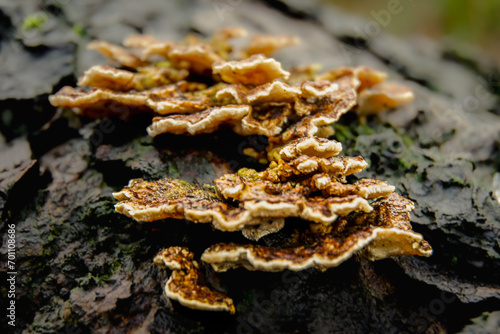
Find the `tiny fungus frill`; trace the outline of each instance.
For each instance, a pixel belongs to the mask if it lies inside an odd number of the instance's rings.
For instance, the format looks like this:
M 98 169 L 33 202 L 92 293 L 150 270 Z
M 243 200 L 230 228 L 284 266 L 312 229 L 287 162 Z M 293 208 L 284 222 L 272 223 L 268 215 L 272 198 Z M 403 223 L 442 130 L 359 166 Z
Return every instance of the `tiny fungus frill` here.
M 183 305 L 195 309 L 217 311 L 226 311 L 235 314 L 235 308 L 232 300 L 224 294 L 208 286 L 203 278 L 203 265 L 194 259 L 194 254 L 184 247 L 171 247 L 158 253 L 154 259 L 154 263 L 161 268 L 168 268 L 172 270 L 172 273 L 165 285 L 165 293 L 168 297 L 176 300 Z
M 208 263 L 218 272 L 237 267 L 263 271 L 300 270 L 312 267 L 323 269 L 337 266 L 355 254 L 373 260 L 399 255 L 431 256 L 432 249 L 421 235 L 411 230 L 409 213 L 414 203 L 394 193 L 395 187 L 375 179 L 355 179 L 354 175 L 369 166 L 362 157 L 338 156 L 342 150 L 341 143 L 328 139 L 333 133 L 331 125 L 347 112 L 354 111 L 362 118 L 407 103 L 413 99 L 413 93 L 406 87 L 386 80 L 387 74 L 365 67 L 345 67 L 318 74 L 315 66 L 303 66 L 287 69 L 271 56 L 274 52 L 298 43 L 294 36 L 254 36 L 246 48 L 234 51 L 229 39 L 245 36 L 246 32 L 240 28 L 224 28 L 207 40 L 190 34 L 183 42 L 161 41 L 150 35 L 132 35 L 125 39 L 122 47 L 102 41 L 94 41 L 88 46 L 106 56 L 115 66 L 103 65 L 92 67 L 79 78 L 77 88 L 65 87 L 49 98 L 54 106 L 71 108 L 77 113 L 90 117 L 126 116 L 134 112 L 151 113 L 152 123 L 146 130 L 151 137 L 163 134 L 192 135 L 211 133 L 225 127 L 242 136 L 261 135 L 268 137 L 268 145 L 262 151 L 246 148 L 244 153 L 270 165 L 262 171 L 243 168 L 233 174 L 222 175 L 210 185 L 200 185 L 181 180 L 169 178 L 153 181 L 134 179 L 122 190 L 113 194 L 119 201 L 115 206 L 116 210 L 138 221 L 146 222 L 170 218 L 210 224 L 220 231 L 239 231 L 250 240 L 256 241 L 283 228 L 287 217 L 296 217 L 310 222 L 309 228 L 297 229 L 292 241 L 279 247 L 271 247 L 250 243 L 246 245 L 216 244 L 204 251 L 200 262 L 194 260 L 194 254 L 182 247 L 170 247 L 159 253 L 153 261 L 159 266 L 173 269 L 165 288 L 166 295 L 191 308 L 234 312 L 233 302 L 227 296 L 208 287 L 203 280 L 203 262 Z

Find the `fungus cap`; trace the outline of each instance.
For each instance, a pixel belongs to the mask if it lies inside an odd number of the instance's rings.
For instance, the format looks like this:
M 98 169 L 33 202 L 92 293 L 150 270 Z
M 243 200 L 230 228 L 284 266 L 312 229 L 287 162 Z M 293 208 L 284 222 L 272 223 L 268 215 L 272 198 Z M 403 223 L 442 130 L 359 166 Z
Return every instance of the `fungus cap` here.
M 210 133 L 215 131 L 222 126 L 234 121 L 240 120 L 251 113 L 251 107 L 246 105 L 226 105 L 228 106 L 214 107 L 210 108 L 198 113 L 186 115 L 176 115 L 165 117 L 155 117 L 152 124 L 147 129 L 149 136 L 155 136 L 162 133 L 185 134 L 189 134 L 191 135 L 203 133 Z
M 153 91 L 134 92 L 136 93 L 114 91 L 102 88 L 93 88 L 85 90 L 72 88 L 74 87 L 66 86 L 59 90 L 56 94 L 49 96 L 50 103 L 54 106 L 72 108 L 77 113 L 92 117 L 100 117 L 112 115 L 118 115 L 126 117 L 131 113 L 140 111 L 145 112 L 152 112 L 151 108 L 147 106 L 146 102 L 150 95 Z
M 119 69 L 106 65 L 96 65 L 84 72 L 83 76 L 78 79 L 77 86 L 84 86 L 100 88 L 105 88 L 113 90 L 126 91 L 133 88 L 133 83 L 134 73 L 126 70 Z
M 251 211 L 227 203 L 220 198 L 213 186 L 201 186 L 182 180 L 165 178 L 160 180 L 148 181 L 141 179 L 134 179 L 130 181 L 128 186 L 112 195 L 120 202 L 114 205 L 116 211 L 141 222 L 149 222 L 168 218 L 185 219 L 198 223 L 210 223 L 217 229 L 223 231 L 237 231 L 249 226 L 269 223 L 273 223 L 277 218 L 271 216 L 267 217 L 260 215 L 254 216 Z
M 272 58 L 268 58 L 261 55 L 254 55 L 246 59 L 237 61 L 221 62 L 215 63 L 213 66 L 213 73 L 220 75 L 223 81 L 233 84 L 236 83 L 240 83 L 248 85 L 261 85 L 277 79 L 286 79 L 289 77 L 290 73 L 282 69 L 281 64 Z
M 99 40 L 93 40 L 86 46 L 90 50 L 95 50 L 97 51 L 110 60 L 118 63 L 126 67 L 135 68 L 146 65 L 149 63 L 143 60 L 131 51 L 128 50 L 120 46 L 109 43 L 105 41 Z
M 371 87 L 385 81 L 387 78 L 387 74 L 383 72 L 375 70 L 365 66 L 359 66 L 354 68 L 350 67 L 342 67 L 334 69 L 318 75 L 317 80 L 325 80 L 334 81 L 342 77 L 347 76 L 352 76 L 355 80 L 355 85 L 358 92 L 362 91 L 367 88 Z
M 226 295 L 216 290 L 209 286 L 202 280 L 203 274 L 203 266 L 193 259 L 195 255 L 184 247 L 171 247 L 158 253 L 154 259 L 154 263 L 161 268 L 167 267 L 172 270 L 171 276 L 166 283 L 164 289 L 166 296 L 177 301 L 184 306 L 194 309 L 214 311 L 226 311 L 232 314 L 235 314 L 235 308 L 232 300 Z
M 407 103 L 412 101 L 414 97 L 413 93 L 410 88 L 393 82 L 384 82 L 362 91 L 358 97 L 358 107 L 357 112 L 361 115 L 365 115 L 376 114 L 381 112 Z
M 322 158 L 315 156 L 307 156 L 303 155 L 289 161 L 280 160 L 277 162 L 271 164 L 269 168 L 261 172 L 261 178 L 275 182 L 286 181 L 295 178 L 315 173 L 325 173 L 339 180 L 343 181 L 346 176 L 362 171 L 368 165 L 362 157 L 346 157 L 336 156 L 328 158 Z
M 278 51 L 283 48 L 299 44 L 300 39 L 294 36 L 289 36 L 283 35 L 279 36 L 271 35 L 254 35 L 251 40 L 245 52 L 246 56 L 261 54 L 267 57 Z
M 287 161 L 297 158 L 303 155 L 308 156 L 314 156 L 322 158 L 329 158 L 338 155 L 342 150 L 342 144 L 334 140 L 329 140 L 324 138 L 314 137 L 306 137 L 302 138 L 299 138 L 292 141 L 283 147 L 279 152 L 280 156 Z
M 412 206 L 411 202 L 397 194 L 393 193 L 385 198 L 380 199 L 373 203 L 374 209 L 371 213 L 354 213 L 341 219 L 336 226 L 327 228 L 313 228 L 302 233 L 299 241 L 292 245 L 280 248 L 255 245 L 217 244 L 210 247 L 203 253 L 201 260 L 211 264 L 216 271 L 225 271 L 232 268 L 243 267 L 249 270 L 275 271 L 290 270 L 302 270 L 312 267 L 323 269 L 337 266 L 355 254 L 359 254 L 371 260 L 375 260 L 398 255 L 411 255 L 428 256 L 432 255 L 432 249 L 419 233 L 412 231 L 409 222 L 409 212 Z

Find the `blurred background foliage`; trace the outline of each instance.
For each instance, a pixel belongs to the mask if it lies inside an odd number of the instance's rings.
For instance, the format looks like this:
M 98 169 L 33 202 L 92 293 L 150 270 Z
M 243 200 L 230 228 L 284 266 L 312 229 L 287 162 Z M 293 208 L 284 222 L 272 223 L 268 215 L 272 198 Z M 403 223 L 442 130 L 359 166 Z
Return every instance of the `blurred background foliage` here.
M 335 4 L 347 11 L 372 19 L 382 10 L 387 10 L 391 3 L 399 3 L 403 9 L 396 15 L 392 15 L 390 23 L 382 29 L 390 33 L 402 36 L 408 36 L 413 34 L 426 36 L 453 47 L 457 52 L 464 51 L 470 51 L 470 46 L 477 46 L 500 66 L 500 0 L 358 0 L 354 1 L 336 0 L 329 0 Z

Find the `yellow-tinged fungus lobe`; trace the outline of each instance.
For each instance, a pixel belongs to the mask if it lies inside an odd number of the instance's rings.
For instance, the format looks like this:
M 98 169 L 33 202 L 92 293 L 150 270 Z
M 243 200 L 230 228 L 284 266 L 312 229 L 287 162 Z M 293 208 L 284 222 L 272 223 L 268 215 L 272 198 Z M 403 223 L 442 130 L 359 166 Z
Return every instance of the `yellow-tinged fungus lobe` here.
M 158 253 L 153 262 L 159 266 L 173 269 L 165 288 L 166 295 L 193 309 L 235 311 L 232 300 L 224 294 L 209 287 L 203 279 L 203 263 L 210 263 L 215 270 L 222 271 L 237 267 L 263 271 L 298 270 L 313 267 L 324 269 L 337 266 L 355 254 L 374 260 L 397 255 L 431 256 L 432 249 L 422 236 L 411 229 L 409 213 L 414 203 L 394 193 L 395 187 L 379 180 L 363 179 L 348 184 L 346 177 L 360 172 L 368 165 L 362 157 L 339 156 L 342 149 L 341 143 L 328 139 L 333 133 L 331 125 L 347 112 L 354 111 L 362 118 L 410 102 L 414 96 L 409 88 L 386 80 L 387 74 L 363 66 L 338 68 L 318 74 L 318 65 L 307 65 L 286 69 L 271 55 L 276 51 L 299 42 L 294 36 L 255 35 L 247 47 L 235 51 L 228 40 L 247 35 L 242 28 L 223 28 L 207 40 L 190 34 L 181 42 L 159 40 L 150 35 L 130 35 L 120 46 L 101 41 L 93 41 L 87 46 L 106 56 L 113 65 L 94 65 L 80 77 L 76 88 L 67 86 L 49 98 L 54 106 L 71 108 L 79 114 L 91 117 L 126 116 L 136 112 L 151 113 L 152 123 L 146 130 L 151 137 L 163 134 L 192 135 L 211 133 L 227 127 L 241 136 L 260 135 L 268 137 L 268 146 L 260 152 L 250 148 L 243 151 L 262 162 L 271 162 L 262 172 L 242 167 L 237 173 L 222 175 L 210 185 L 199 185 L 178 179 L 166 178 L 154 181 L 134 179 L 122 190 L 113 194 L 120 201 L 115 205 L 116 211 L 143 222 L 172 218 L 210 224 L 216 229 L 224 231 L 240 231 L 251 241 L 283 229 L 286 217 L 297 217 L 310 222 L 310 227 L 281 248 L 254 245 L 217 244 L 207 248 L 201 258 L 202 262 L 194 260 L 194 254 L 184 247 L 170 247 Z

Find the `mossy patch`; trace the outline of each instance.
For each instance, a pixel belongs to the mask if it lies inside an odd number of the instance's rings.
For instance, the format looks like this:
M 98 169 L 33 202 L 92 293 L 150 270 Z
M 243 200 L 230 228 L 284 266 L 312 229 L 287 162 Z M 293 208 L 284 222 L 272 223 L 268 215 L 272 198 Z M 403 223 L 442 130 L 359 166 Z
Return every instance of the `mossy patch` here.
M 40 30 L 46 22 L 48 18 L 46 13 L 40 12 L 42 13 L 35 13 L 26 17 L 25 18 L 22 23 L 21 28 L 24 32 L 32 30 Z
M 80 37 L 87 37 L 87 35 L 84 25 L 80 23 L 75 23 L 72 27 L 73 32 Z

